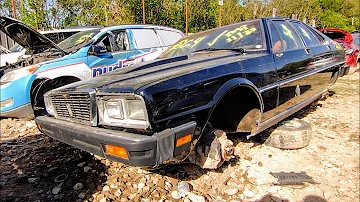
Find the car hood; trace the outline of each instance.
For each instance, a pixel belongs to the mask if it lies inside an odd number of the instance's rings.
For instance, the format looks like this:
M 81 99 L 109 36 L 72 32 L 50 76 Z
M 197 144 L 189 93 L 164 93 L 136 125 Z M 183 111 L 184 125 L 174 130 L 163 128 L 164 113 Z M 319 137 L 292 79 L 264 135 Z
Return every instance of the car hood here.
M 144 62 L 140 64 L 116 70 L 110 72 L 88 80 L 81 81 L 61 87 L 55 90 L 56 92 L 87 91 L 91 91 L 95 89 L 97 92 L 112 93 L 118 92 L 125 93 L 132 93 L 143 86 L 153 83 L 171 79 L 176 77 L 205 69 L 229 64 L 250 58 L 263 56 L 265 53 L 251 54 L 247 54 L 245 55 L 228 51 L 220 51 L 218 52 L 198 53 L 193 56 L 181 56 L 172 58 L 160 59 L 149 62 Z
M 43 35 L 24 24 L 17 20 L 12 18 L 0 16 L 0 30 L 6 34 L 9 37 L 22 46 L 28 48 L 26 49 L 31 50 L 34 52 L 32 53 L 37 53 L 41 50 L 49 48 L 55 48 L 65 53 L 66 52 L 59 47 L 52 41 Z

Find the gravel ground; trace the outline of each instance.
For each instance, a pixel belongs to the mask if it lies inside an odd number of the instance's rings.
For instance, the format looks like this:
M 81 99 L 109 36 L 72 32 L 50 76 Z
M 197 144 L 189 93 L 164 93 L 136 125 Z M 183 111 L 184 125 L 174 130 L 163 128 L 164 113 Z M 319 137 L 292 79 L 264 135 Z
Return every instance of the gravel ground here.
M 1 159 L 0 196 L 2 201 L 138 201 L 296 201 L 359 201 L 359 72 L 340 78 L 336 84 L 330 90 L 330 95 L 325 99 L 312 104 L 294 115 L 287 120 L 297 117 L 312 124 L 313 137 L 309 146 L 298 150 L 281 150 L 261 144 L 274 127 L 249 140 L 241 136 L 232 135 L 228 138 L 233 140 L 236 146 L 235 151 L 237 158 L 225 164 L 217 170 L 202 170 L 192 164 L 173 165 L 154 171 L 147 171 L 142 169 L 104 160 L 97 160 L 87 153 L 71 147 L 47 137 L 37 130 L 34 121 L 21 119 L 1 119 L 1 138 L 0 147 Z M 177 190 L 177 184 L 181 181 L 186 181 L 190 186 L 190 192 L 182 199 Z M 291 175 L 289 184 L 282 183 L 270 173 L 287 173 Z M 303 183 L 291 183 L 299 179 Z

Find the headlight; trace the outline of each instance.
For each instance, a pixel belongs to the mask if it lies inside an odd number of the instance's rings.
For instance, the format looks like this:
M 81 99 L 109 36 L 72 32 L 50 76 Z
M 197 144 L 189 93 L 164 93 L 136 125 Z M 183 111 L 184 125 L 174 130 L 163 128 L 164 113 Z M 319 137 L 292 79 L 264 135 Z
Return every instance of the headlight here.
M 33 73 L 39 66 L 40 65 L 32 65 L 30 66 L 29 66 L 22 68 L 11 71 L 3 75 L 0 80 L 1 83 L 8 83 L 26 76 L 29 74 Z
M 143 108 L 143 104 L 142 100 L 126 100 L 126 108 L 127 112 L 126 114 L 128 118 L 136 120 L 146 120 L 145 115 L 145 109 Z
M 53 116 L 55 115 L 55 111 L 51 100 L 48 96 L 48 93 L 44 94 L 44 101 L 46 109 L 46 110 L 49 114 Z
M 116 126 L 132 128 L 141 129 L 147 129 L 150 125 L 148 120 L 146 108 L 143 99 L 139 96 L 132 97 L 126 98 L 118 98 L 107 96 L 109 97 L 102 97 L 98 99 L 99 122 L 103 125 Z

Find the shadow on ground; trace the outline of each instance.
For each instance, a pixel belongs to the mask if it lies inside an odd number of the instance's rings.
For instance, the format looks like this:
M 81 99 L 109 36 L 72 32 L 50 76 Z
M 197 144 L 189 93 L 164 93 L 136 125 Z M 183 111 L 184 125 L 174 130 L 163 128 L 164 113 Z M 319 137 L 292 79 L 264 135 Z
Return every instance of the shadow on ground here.
M 79 199 L 78 196 L 81 192 L 85 192 L 84 199 L 90 198 L 93 193 L 97 191 L 98 186 L 102 187 L 102 182 L 106 181 L 107 167 L 98 161 L 94 160 L 90 154 L 81 151 L 67 145 L 51 139 L 40 133 L 33 135 L 20 138 L 4 140 L 0 145 L 1 161 L 0 174 L 1 172 L 0 185 L 0 191 L 1 201 L 51 201 L 55 200 L 68 201 L 75 201 Z M 72 189 L 76 183 L 82 183 L 84 187 L 79 190 Z M 60 188 L 57 194 L 51 193 L 56 186 Z M 92 168 L 84 173 L 84 166 L 88 166 Z M 83 166 L 78 167 L 78 163 L 83 163 Z

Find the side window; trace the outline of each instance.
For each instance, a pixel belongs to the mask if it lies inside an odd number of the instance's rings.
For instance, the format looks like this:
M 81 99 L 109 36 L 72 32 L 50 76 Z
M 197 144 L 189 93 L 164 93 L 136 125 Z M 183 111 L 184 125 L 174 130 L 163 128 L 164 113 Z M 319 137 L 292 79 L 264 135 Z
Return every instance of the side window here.
M 154 30 L 152 29 L 134 29 L 130 30 L 132 31 L 138 49 L 151 48 L 155 47 L 159 47 L 161 46 L 157 36 Z
M 164 42 L 165 44 L 165 46 L 169 46 L 173 44 L 177 41 L 182 38 L 182 35 L 180 33 L 164 30 L 156 30 L 156 31 L 160 36 Z
M 124 51 L 129 50 L 129 44 L 127 35 L 125 31 L 123 30 L 119 31 L 115 31 L 106 33 L 106 35 L 95 45 L 103 47 L 106 51 L 107 52 L 111 52 Z
M 122 51 L 130 50 L 128 37 L 126 32 L 123 30 L 119 31 L 113 31 L 111 34 L 111 41 L 113 49 L 113 52 Z
M 95 45 L 103 47 L 107 52 L 112 52 L 111 46 L 110 43 L 109 35 L 107 34 L 100 40 L 102 41 L 100 41 Z
M 312 46 L 319 45 L 318 41 L 315 38 L 304 26 L 297 22 L 293 22 L 292 24 L 293 24 L 295 28 L 303 39 L 304 39 L 305 44 L 308 46 Z
M 326 41 L 321 35 L 319 31 L 312 28 L 313 27 L 307 26 L 306 26 L 311 33 L 316 37 L 321 44 L 325 43 Z
M 303 48 L 303 44 L 302 44 L 301 40 L 297 34 L 294 29 L 292 29 L 290 25 L 285 21 L 273 21 L 273 22 L 275 26 L 279 31 L 279 33 L 281 36 L 283 44 L 285 51 L 287 50 L 291 50 L 296 49 Z
M 281 40 L 273 23 L 269 23 L 270 25 L 270 36 L 272 44 L 272 51 L 275 53 L 279 53 L 283 51 L 284 51 L 283 45 Z

